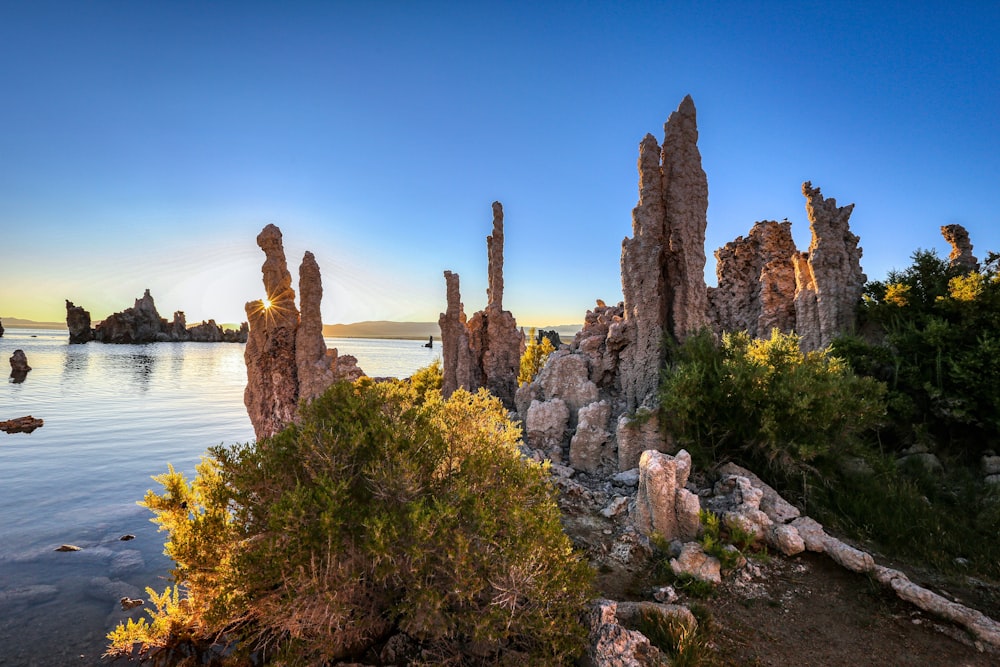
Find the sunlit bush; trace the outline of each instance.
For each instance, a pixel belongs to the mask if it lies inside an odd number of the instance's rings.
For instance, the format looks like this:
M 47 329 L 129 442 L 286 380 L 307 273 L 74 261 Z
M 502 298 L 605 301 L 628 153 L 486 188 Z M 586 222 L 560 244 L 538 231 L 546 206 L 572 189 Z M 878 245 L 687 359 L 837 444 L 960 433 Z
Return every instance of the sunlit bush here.
M 725 334 L 718 343 L 708 331 L 691 337 L 675 351 L 661 383 L 661 422 L 679 445 L 687 448 L 704 463 L 733 459 L 754 465 L 764 463 L 788 473 L 821 457 L 834 457 L 846 451 L 864 431 L 876 425 L 884 414 L 884 388 L 873 379 L 857 377 L 844 362 L 825 351 L 801 352 L 796 335 L 786 335 L 774 330 L 769 340 L 751 339 L 745 332 Z
M 198 497 L 186 495 L 170 471 L 162 496 L 148 495 L 146 502 L 170 537 L 166 553 L 176 560 L 175 582 L 198 596 L 185 612 L 185 629 L 206 647 L 218 636 L 233 643 L 225 658 L 234 662 L 253 654 L 256 660 L 290 665 L 359 660 L 377 662 L 379 648 L 394 635 L 412 649 L 411 664 L 563 664 L 582 652 L 584 635 L 579 615 L 590 594 L 590 568 L 574 553 L 560 526 L 558 509 L 545 470 L 517 453 L 518 429 L 509 422 L 501 403 L 484 391 L 473 395 L 460 389 L 445 402 L 423 382 L 374 382 L 364 379 L 354 384 L 339 383 L 301 410 L 301 422 L 260 443 L 215 448 L 190 487 L 204 489 Z M 126 651 L 134 640 L 155 649 L 179 637 L 176 627 L 166 640 L 119 627 L 111 653 Z M 203 525 L 207 556 L 193 548 Z

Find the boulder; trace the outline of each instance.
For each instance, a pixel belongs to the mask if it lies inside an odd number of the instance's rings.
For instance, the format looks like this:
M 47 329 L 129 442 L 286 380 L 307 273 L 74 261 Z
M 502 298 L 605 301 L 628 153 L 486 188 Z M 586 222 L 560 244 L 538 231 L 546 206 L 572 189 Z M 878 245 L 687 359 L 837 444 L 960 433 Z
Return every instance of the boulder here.
M 583 356 L 565 351 L 556 351 L 550 355 L 545 365 L 538 375 L 535 381 L 543 396 L 547 399 L 558 398 L 564 401 L 570 410 L 571 418 L 571 426 L 575 427 L 575 420 L 581 408 L 599 400 L 599 392 L 597 386 L 589 379 L 586 361 Z
M 605 456 L 605 445 L 611 436 L 606 427 L 610 418 L 611 406 L 607 401 L 598 401 L 590 404 L 579 409 L 576 430 L 570 442 L 569 457 L 569 463 L 575 469 L 593 473 L 597 472 L 600 467 Z
M 90 313 L 83 308 L 75 305 L 67 299 L 65 302 L 67 314 L 66 318 L 67 326 L 69 333 L 69 342 L 72 344 L 81 344 L 94 340 L 94 332 L 91 326 L 91 318 Z
M 617 602 L 605 599 L 597 599 L 588 614 L 589 636 L 589 644 L 587 654 L 588 664 L 592 667 L 658 667 L 664 664 L 666 659 L 658 649 L 650 644 L 649 639 L 637 631 L 627 629 L 620 624 L 617 617 Z
M 564 440 L 570 417 L 570 410 L 563 400 L 555 398 L 545 401 L 533 400 L 527 412 L 525 423 L 527 441 L 534 447 L 547 452 L 560 449 Z
M 721 563 L 716 557 L 706 554 L 699 542 L 687 542 L 683 546 L 679 556 L 670 560 L 669 565 L 675 575 L 686 575 L 701 581 L 717 584 L 721 583 Z
M 648 450 L 641 455 L 639 466 L 639 481 L 635 507 L 632 517 L 636 528 L 646 535 L 658 534 L 667 540 L 677 539 L 690 540 L 696 537 L 700 525 L 698 515 L 700 507 L 697 497 L 678 484 L 678 467 L 682 479 L 690 468 L 690 462 L 653 450 Z
M 9 359 L 11 367 L 11 375 L 24 374 L 32 370 L 28 364 L 26 355 L 23 350 L 17 348 Z
M 655 411 L 645 408 L 641 408 L 633 415 L 623 414 L 617 419 L 616 435 L 618 455 L 618 470 L 623 471 L 638 467 L 640 458 L 643 452 L 649 450 L 666 451 L 668 446 L 660 432 L 658 419 Z
M 44 424 L 43 419 L 38 419 L 28 415 L 28 416 L 7 420 L 0 420 L 0 430 L 9 433 L 30 433 Z

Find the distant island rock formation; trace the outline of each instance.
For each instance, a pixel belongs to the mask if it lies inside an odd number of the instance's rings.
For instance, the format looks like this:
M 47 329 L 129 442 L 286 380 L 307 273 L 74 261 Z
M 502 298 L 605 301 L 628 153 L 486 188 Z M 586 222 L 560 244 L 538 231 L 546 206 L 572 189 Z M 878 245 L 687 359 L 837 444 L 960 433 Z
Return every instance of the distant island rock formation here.
M 246 343 L 248 335 L 248 325 L 245 321 L 239 329 L 224 329 L 212 319 L 188 328 L 183 311 L 176 311 L 170 323 L 159 315 L 150 292 L 147 288 L 143 296 L 135 301 L 135 305 L 121 312 L 113 314 L 92 328 L 90 312 L 66 299 L 66 321 L 71 345 L 93 341 L 118 344 L 138 344 L 160 342 L 223 342 Z

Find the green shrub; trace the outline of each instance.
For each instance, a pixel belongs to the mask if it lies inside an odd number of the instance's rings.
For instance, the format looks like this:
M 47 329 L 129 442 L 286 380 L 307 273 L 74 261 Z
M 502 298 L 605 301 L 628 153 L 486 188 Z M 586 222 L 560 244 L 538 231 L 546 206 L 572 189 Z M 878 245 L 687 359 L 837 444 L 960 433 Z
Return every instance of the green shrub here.
M 512 659 L 528 664 L 564 664 L 582 651 L 585 634 L 579 617 L 590 594 L 591 573 L 561 530 L 554 492 L 542 466 L 521 458 L 516 447 L 519 436 L 499 401 L 483 391 L 474 395 L 460 389 L 446 401 L 419 383 L 363 381 L 337 384 L 301 410 L 300 422 L 257 444 L 214 448 L 190 488 L 203 490 L 194 496 L 174 471 L 163 477 L 164 495 L 147 494 L 146 502 L 170 537 L 166 551 L 176 562 L 175 583 L 188 592 L 181 628 L 203 649 L 219 634 L 236 646 L 226 656 L 234 662 L 253 654 L 256 660 L 292 665 L 377 657 L 379 645 L 400 632 L 417 645 L 426 664 L 491 664 Z M 167 638 L 118 627 L 110 654 L 126 652 L 134 640 L 151 649 L 173 645 L 179 636 L 176 627 Z M 209 548 L 205 555 L 193 547 L 202 523 Z
M 870 340 L 847 337 L 834 341 L 835 353 L 845 358 L 856 372 L 885 381 L 889 386 L 888 405 L 889 427 L 884 434 L 883 444 L 897 451 L 916 443 L 930 445 L 934 450 L 973 461 L 987 449 L 1000 449 L 1000 327 L 1000 277 L 997 272 L 997 256 L 992 253 L 979 273 L 951 266 L 932 251 L 916 251 L 907 270 L 891 272 L 885 282 L 868 282 L 860 318 Z
M 802 353 L 795 334 L 783 334 L 775 330 L 769 340 L 751 339 L 745 332 L 724 334 L 720 343 L 707 331 L 691 337 L 671 353 L 672 359 L 664 374 L 660 389 L 661 423 L 679 445 L 687 448 L 704 465 L 733 458 L 755 467 L 764 464 L 790 474 L 822 458 L 836 458 L 854 445 L 865 431 L 877 425 L 884 414 L 884 387 L 873 379 L 857 377 L 843 361 L 825 351 Z

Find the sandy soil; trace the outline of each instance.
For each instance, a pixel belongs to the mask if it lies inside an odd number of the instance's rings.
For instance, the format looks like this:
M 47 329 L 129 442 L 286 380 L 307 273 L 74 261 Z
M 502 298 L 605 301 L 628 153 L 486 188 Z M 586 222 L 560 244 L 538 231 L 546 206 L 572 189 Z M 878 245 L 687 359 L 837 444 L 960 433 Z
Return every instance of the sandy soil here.
M 964 630 L 932 618 L 892 595 L 870 579 L 842 569 L 825 556 L 807 553 L 791 559 L 775 558 L 759 567 L 758 576 L 733 578 L 722 585 L 715 596 L 698 602 L 710 610 L 713 618 L 712 643 L 720 665 L 828 667 L 865 665 L 982 667 L 1000 665 L 1000 654 L 984 652 Z

